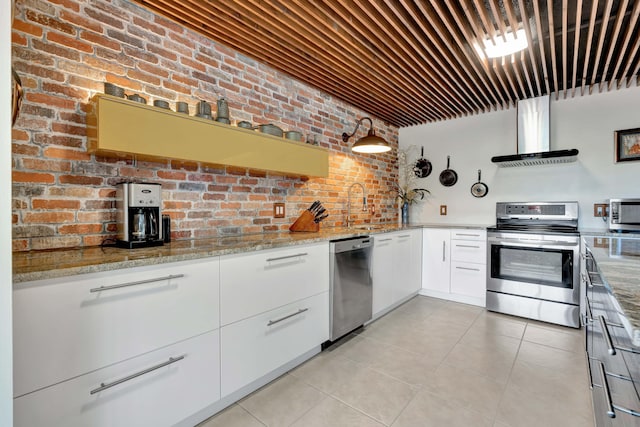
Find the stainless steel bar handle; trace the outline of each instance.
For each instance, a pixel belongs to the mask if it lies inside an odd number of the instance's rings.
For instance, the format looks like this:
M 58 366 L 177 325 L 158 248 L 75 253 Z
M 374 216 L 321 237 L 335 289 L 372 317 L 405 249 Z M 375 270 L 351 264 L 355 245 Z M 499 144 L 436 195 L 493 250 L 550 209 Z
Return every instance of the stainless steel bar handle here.
M 479 272 L 481 270 L 476 268 L 472 268 L 456 266 L 456 269 L 460 269 L 465 270 L 475 271 Z
M 410 235 L 400 235 L 397 237 L 402 238 L 408 238 L 412 236 Z
M 593 389 L 594 384 L 593 381 L 593 377 L 590 360 L 592 358 L 588 357 L 587 360 L 587 364 L 589 380 L 589 385 L 590 389 Z
M 181 355 L 174 357 L 170 357 L 168 361 L 158 364 L 133 374 L 114 381 L 109 383 L 101 383 L 99 387 L 94 389 L 90 391 L 90 395 L 98 393 L 107 389 L 128 381 L 151 372 L 179 361 L 184 359 L 186 355 Z
M 590 323 L 592 323 L 594 320 L 591 308 L 591 306 L 590 302 L 588 298 L 585 298 L 585 303 L 586 319 L 584 319 Z
M 613 404 L 610 390 L 606 376 L 604 365 L 602 361 L 597 361 L 601 380 L 601 386 L 603 390 L 607 407 L 607 416 L 611 418 L 615 418 L 616 416 Z
M 394 240 L 390 238 L 386 238 L 384 239 L 378 239 L 375 241 L 382 242 L 390 241 Z
M 460 236 L 478 237 L 480 237 L 480 235 L 478 234 L 473 234 L 459 233 L 455 233 L 455 235 Z
M 305 308 L 303 309 L 299 309 L 298 311 L 275 320 L 271 320 L 270 319 L 266 326 L 271 326 L 295 316 L 299 315 L 309 310 L 309 308 Z
M 446 245 L 446 241 L 443 241 L 442 257 L 442 261 L 445 262 L 445 255 Z
M 176 275 L 170 275 L 156 278 L 137 281 L 130 282 L 108 286 L 102 286 L 97 288 L 93 288 L 89 290 L 90 293 L 94 293 L 109 290 L 126 287 L 133 286 L 150 283 L 158 282 L 177 278 L 181 278 L 185 276 L 184 274 L 178 274 Z
M 608 327 L 605 317 L 601 315 L 599 316 L 598 316 L 602 331 L 606 344 L 608 348 L 608 353 L 611 355 L 616 355 L 616 348 L 613 343 L 612 340 L 611 336 L 609 332 Z
M 306 256 L 309 254 L 307 253 L 297 253 L 299 254 L 295 254 L 286 256 L 277 257 L 273 258 L 269 258 L 265 261 L 269 262 L 276 261 L 293 258 L 299 257 Z
M 464 245 L 456 244 L 456 247 L 472 248 L 476 248 L 479 249 L 480 247 L 481 246 L 473 245 Z

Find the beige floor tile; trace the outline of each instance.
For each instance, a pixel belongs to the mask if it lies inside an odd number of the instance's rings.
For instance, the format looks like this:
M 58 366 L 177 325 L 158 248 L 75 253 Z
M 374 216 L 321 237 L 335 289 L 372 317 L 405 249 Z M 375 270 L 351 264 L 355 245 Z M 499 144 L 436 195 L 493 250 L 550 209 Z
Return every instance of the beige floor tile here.
M 325 393 L 330 393 L 336 389 L 339 385 L 346 381 L 350 381 L 358 367 L 358 363 L 345 357 L 326 352 L 322 352 L 302 365 L 290 372 L 291 375 L 320 390 Z
M 496 421 L 514 427 L 537 427 L 542 426 L 555 427 L 588 427 L 593 426 L 593 419 L 590 411 L 568 405 L 566 399 L 555 399 L 548 393 L 541 393 L 528 390 L 523 390 L 510 383 L 506 389 L 497 412 Z
M 575 377 L 586 376 L 586 354 L 567 351 L 539 344 L 526 341 L 522 341 L 518 355 L 518 360 L 569 374 L 570 372 Z
M 321 392 L 290 375 L 285 375 L 276 380 L 240 401 L 239 405 L 264 424 L 270 427 L 288 426 L 320 402 L 326 395 Z
M 246 411 L 238 405 L 232 405 L 223 411 L 217 414 L 213 417 L 198 425 L 197 427 L 263 427 L 265 426 Z
M 376 353 L 388 348 L 389 345 L 376 340 L 354 335 L 355 336 L 349 337 L 349 341 L 342 342 L 337 345 L 331 347 L 327 350 L 330 351 L 335 355 L 345 357 L 353 361 L 364 364 L 370 364 Z
M 329 396 L 293 424 L 292 427 L 337 427 L 341 426 L 348 427 L 382 427 L 384 425 L 339 401 Z
M 560 330 L 537 326 L 532 324 L 528 324 L 523 339 L 526 341 L 532 342 L 568 351 L 577 352 L 584 352 L 584 337 L 581 331 L 568 329 Z
M 516 320 L 512 317 L 511 317 L 489 312 L 485 312 L 479 316 L 469 330 L 469 332 L 474 332 L 481 333 L 486 335 L 491 334 L 501 335 L 521 339 L 524 333 L 527 323 L 523 321 Z
M 491 333 L 487 333 L 484 331 L 477 329 L 470 328 L 464 336 L 460 340 L 458 345 L 473 347 L 478 350 L 492 352 L 494 351 L 509 355 L 515 356 L 518 351 L 521 341 L 519 338 L 514 338 L 507 336 Z
M 457 404 L 442 398 L 425 390 L 417 394 L 402 412 L 392 425 L 394 427 L 488 427 L 492 426 L 492 420 L 484 417 L 480 414 L 468 409 L 461 407 Z
M 511 347 L 504 348 L 500 346 L 480 348 L 474 343 L 466 343 L 459 342 L 447 356 L 443 363 L 481 375 L 506 385 L 518 350 Z M 507 337 L 501 337 L 506 339 Z
M 415 390 L 407 384 L 388 376 L 368 368 L 361 368 L 352 380 L 341 385 L 332 395 L 344 403 L 387 425 L 395 419 L 415 394 Z
M 433 355 L 427 356 L 415 353 L 396 347 L 389 347 L 375 354 L 368 365 L 372 369 L 414 386 L 420 387 L 424 385 L 429 377 L 435 370 L 444 358 L 446 356 L 437 357 Z
M 505 384 L 493 380 L 485 376 L 477 374 L 471 371 L 461 369 L 444 363 L 430 376 L 424 389 L 453 404 L 458 407 L 470 409 L 480 414 L 489 419 L 493 419 L 505 388 Z

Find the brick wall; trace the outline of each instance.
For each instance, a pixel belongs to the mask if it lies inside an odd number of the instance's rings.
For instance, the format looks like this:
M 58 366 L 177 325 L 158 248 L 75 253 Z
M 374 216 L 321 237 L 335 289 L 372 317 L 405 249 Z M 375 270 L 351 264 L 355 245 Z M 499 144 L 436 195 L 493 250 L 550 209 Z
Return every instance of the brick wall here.
M 115 233 L 114 185 L 123 181 L 157 182 L 162 184 L 163 208 L 172 218 L 172 238 L 178 239 L 285 230 L 314 199 L 321 200 L 330 214 L 323 227 L 340 225 L 345 221 L 347 188 L 350 183 L 361 182 L 367 187 L 369 203 L 375 207 L 375 213 L 357 213 L 359 221 L 396 222 L 397 208 L 392 186 L 398 175 L 393 152 L 381 155 L 353 155 L 339 136 L 345 131 L 352 132 L 356 119 L 368 114 L 289 77 L 126 0 L 17 0 L 13 34 L 13 65 L 22 79 L 25 95 L 20 116 L 13 131 L 13 247 L 15 251 L 97 245 Z M 125 87 L 127 93 L 140 93 L 151 102 L 155 99 L 169 100 L 173 110 L 177 101 L 189 102 L 192 115 L 198 100 L 208 100 L 213 106 L 221 94 L 228 99 L 232 121 L 248 120 L 254 123 L 273 123 L 284 129 L 299 130 L 306 134 L 316 134 L 321 146 L 330 149 L 330 175 L 327 179 L 286 177 L 275 173 L 173 160 L 153 162 L 108 159 L 86 153 L 86 118 L 91 95 L 102 92 L 104 80 Z M 397 148 L 398 129 L 373 118 L 376 131 Z M 273 219 L 273 202 L 285 202 L 287 218 Z

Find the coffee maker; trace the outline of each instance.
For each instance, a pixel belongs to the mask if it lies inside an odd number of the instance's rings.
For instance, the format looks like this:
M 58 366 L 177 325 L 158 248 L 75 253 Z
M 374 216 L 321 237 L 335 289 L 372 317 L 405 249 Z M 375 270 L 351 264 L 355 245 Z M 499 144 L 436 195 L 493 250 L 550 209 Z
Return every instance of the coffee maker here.
M 133 183 L 122 183 L 117 185 L 116 194 L 117 224 L 118 233 L 116 246 L 130 249 L 142 247 L 159 246 L 163 245 L 162 221 L 161 212 L 161 184 Z

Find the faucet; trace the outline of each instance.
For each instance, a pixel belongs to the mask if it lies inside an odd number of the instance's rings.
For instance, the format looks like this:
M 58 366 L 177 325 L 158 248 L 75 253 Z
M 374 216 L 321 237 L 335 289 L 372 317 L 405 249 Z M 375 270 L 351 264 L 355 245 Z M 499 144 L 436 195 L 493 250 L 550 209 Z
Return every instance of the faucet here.
M 367 207 L 366 192 L 364 187 L 361 183 L 355 182 L 348 189 L 348 196 L 347 217 L 346 222 L 347 228 L 351 227 L 351 215 L 350 217 L 351 209 L 351 192 L 353 188 L 353 187 L 357 185 L 361 187 L 363 193 L 363 197 L 362 200 L 363 204 L 362 211 L 365 212 L 367 211 Z

